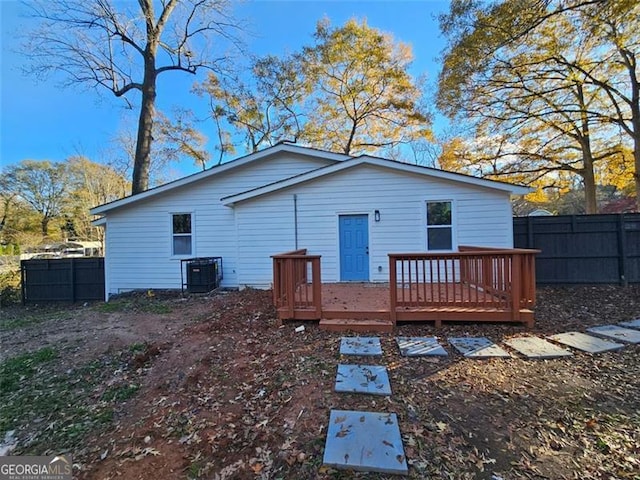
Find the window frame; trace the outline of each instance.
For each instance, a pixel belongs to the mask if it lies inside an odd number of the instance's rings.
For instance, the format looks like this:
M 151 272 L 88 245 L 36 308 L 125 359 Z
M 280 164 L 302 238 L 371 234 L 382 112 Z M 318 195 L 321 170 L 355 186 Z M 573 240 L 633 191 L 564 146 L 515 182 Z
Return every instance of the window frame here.
M 423 213 L 425 243 L 426 251 L 429 252 L 456 252 L 458 247 L 457 242 L 457 209 L 455 200 L 451 198 L 425 198 L 423 205 Z M 450 203 L 451 207 L 451 221 L 449 225 L 429 225 L 428 222 L 429 209 L 427 205 L 431 203 Z M 451 249 L 429 249 L 429 229 L 442 229 L 444 228 L 450 228 L 451 232 Z
M 177 211 L 175 212 L 169 212 L 169 219 L 170 241 L 169 249 L 171 258 L 186 258 L 195 257 L 195 244 L 194 240 L 195 234 L 195 214 L 191 211 Z M 174 215 L 190 215 L 190 233 L 174 233 Z M 176 237 L 190 237 L 190 253 L 175 253 L 175 244 L 174 242 Z

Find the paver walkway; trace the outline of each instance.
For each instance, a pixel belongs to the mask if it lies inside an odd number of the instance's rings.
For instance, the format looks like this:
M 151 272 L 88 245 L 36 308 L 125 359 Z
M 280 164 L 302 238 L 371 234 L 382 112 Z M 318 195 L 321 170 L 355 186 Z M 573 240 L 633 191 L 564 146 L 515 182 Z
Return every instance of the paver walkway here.
M 373 355 L 378 356 L 382 355 L 382 350 L 379 337 L 344 337 L 341 339 L 340 352 L 341 355 Z
M 407 475 L 408 469 L 396 413 L 331 410 L 323 460 L 323 465 L 341 469 Z M 335 391 L 342 392 L 382 395 L 392 395 L 386 367 L 378 365 L 352 365 L 338 364 Z M 383 355 L 379 337 L 342 337 L 339 354 L 354 356 L 376 356 Z
M 401 353 L 401 355 L 410 357 L 417 356 L 448 356 L 447 352 L 438 341 L 437 337 L 397 337 L 396 340 Z
M 597 337 L 579 332 L 567 332 L 550 336 L 548 338 L 554 341 L 576 349 L 590 353 L 602 353 L 602 352 L 618 350 L 624 347 L 624 344 L 614 342 L 609 340 L 605 340 Z
M 337 392 L 366 393 L 376 395 L 391 395 L 391 390 L 387 370 L 385 366 L 371 365 L 344 365 L 342 364 L 338 366 L 335 388 L 336 393 Z
M 345 469 L 406 475 L 408 470 L 396 414 L 390 413 L 331 410 L 323 462 L 327 466 Z
M 449 343 L 467 358 L 473 358 L 482 359 L 495 357 L 508 358 L 512 356 L 510 354 L 487 338 L 485 337 L 456 337 L 452 338 L 448 338 Z
M 624 342 L 636 344 L 640 343 L 640 332 L 632 328 L 627 328 L 616 325 L 604 325 L 593 327 L 587 329 L 588 332 L 607 337 Z
M 526 337 L 518 337 L 505 340 L 504 343 L 515 350 L 529 358 L 545 359 L 549 359 L 565 357 L 574 355 L 569 351 L 539 337 L 531 336 Z
M 396 414 L 383 412 L 367 412 L 340 410 L 331 410 L 323 460 L 323 464 L 334 468 L 407 475 L 408 469 Z M 580 351 L 593 354 L 622 349 L 627 344 L 640 344 L 640 318 L 617 325 L 606 325 L 588 328 L 589 334 L 578 332 L 567 332 L 549 336 L 545 339 L 535 336 L 524 336 L 507 339 L 503 342 L 529 359 L 549 359 L 573 356 L 572 352 L 556 344 L 560 344 Z M 339 364 L 337 371 L 335 390 L 339 392 L 390 395 L 391 391 L 386 367 L 378 365 L 349 365 Z M 467 358 L 512 357 L 509 353 L 485 337 L 452 337 L 447 340 L 459 352 Z M 396 341 L 403 356 L 449 355 L 436 337 L 397 337 Z M 376 356 L 383 355 L 379 337 L 342 337 L 340 355 Z M 618 340 L 626 343 L 617 343 L 610 339 Z

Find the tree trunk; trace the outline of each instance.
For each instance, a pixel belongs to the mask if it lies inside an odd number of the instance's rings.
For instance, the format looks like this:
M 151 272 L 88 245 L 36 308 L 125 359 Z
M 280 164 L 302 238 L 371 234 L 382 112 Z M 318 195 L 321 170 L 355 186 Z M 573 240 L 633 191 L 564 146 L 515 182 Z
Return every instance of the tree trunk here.
M 633 142 L 634 167 L 634 173 L 636 196 L 636 210 L 640 213 L 640 85 L 633 71 L 631 77 L 632 81 L 632 97 L 631 108 L 632 116 Z
M 357 128 L 357 124 L 356 120 L 352 120 L 352 125 L 347 142 L 343 149 L 343 153 L 346 155 L 350 155 L 352 147 L 353 140 L 354 140 Z
M 7 219 L 9 215 L 10 206 L 12 199 L 12 197 L 8 196 L 3 199 L 4 201 L 3 216 L 1 220 L 0 221 L 0 235 L 2 232 L 6 224 Z
M 636 56 L 630 52 L 622 49 L 618 49 L 621 56 L 628 71 L 629 75 L 631 91 L 631 100 L 629 105 L 631 112 L 631 134 L 633 142 L 634 166 L 634 173 L 636 196 L 636 210 L 640 213 L 640 82 L 636 74 L 637 62 Z
M 141 193 L 149 188 L 149 177 L 151 157 L 152 133 L 155 112 L 156 90 L 156 80 L 157 74 L 155 64 L 155 52 L 148 46 L 145 52 L 145 63 L 144 80 L 142 86 L 142 100 L 138 124 L 138 130 L 133 172 L 132 189 L 133 194 Z
M 583 152 L 583 162 L 584 166 L 583 173 L 583 179 L 585 199 L 585 214 L 594 214 L 598 213 L 597 208 L 596 189 L 596 185 L 593 167 L 593 161 L 590 148 L 588 152 Z
M 50 220 L 49 216 L 44 216 L 41 221 L 41 231 L 43 238 L 49 237 L 48 236 L 48 227 Z
M 585 103 L 583 85 L 580 83 L 576 83 L 576 94 L 581 110 L 581 126 L 579 140 L 581 147 L 583 164 L 582 175 L 584 187 L 585 201 L 585 214 L 597 214 L 596 186 L 594 168 L 594 161 L 590 141 L 590 121 L 587 112 L 587 108 Z
M 635 167 L 634 176 L 635 181 L 636 201 L 636 211 L 640 213 L 640 138 L 636 138 L 634 142 L 634 163 Z

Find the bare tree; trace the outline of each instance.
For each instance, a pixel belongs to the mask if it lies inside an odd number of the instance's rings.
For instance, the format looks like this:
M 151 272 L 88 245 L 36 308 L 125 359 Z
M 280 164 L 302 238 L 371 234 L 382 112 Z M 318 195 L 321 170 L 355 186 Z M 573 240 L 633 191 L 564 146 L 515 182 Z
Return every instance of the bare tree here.
M 218 39 L 227 46 L 240 46 L 236 35 L 240 27 L 230 14 L 230 0 L 138 0 L 136 8 L 133 2 L 115 2 L 111 0 L 40 0 L 29 4 L 33 16 L 41 20 L 38 28 L 28 34 L 25 51 L 32 61 L 27 70 L 32 73 L 44 75 L 56 72 L 64 74 L 66 85 L 82 84 L 111 91 L 117 97 L 122 97 L 132 91 L 139 91 L 141 96 L 132 184 L 133 194 L 148 189 L 151 149 L 158 76 L 166 71 L 179 71 L 194 74 L 201 68 L 219 71 L 225 60 L 224 54 L 213 55 L 213 39 Z

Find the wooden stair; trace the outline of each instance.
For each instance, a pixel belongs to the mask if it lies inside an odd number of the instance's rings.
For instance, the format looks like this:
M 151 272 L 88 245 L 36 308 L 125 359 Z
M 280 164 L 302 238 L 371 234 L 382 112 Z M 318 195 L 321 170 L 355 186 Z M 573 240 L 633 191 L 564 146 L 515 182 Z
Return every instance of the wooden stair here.
M 345 332 L 349 331 L 361 333 L 389 333 L 393 332 L 394 326 L 392 322 L 388 320 L 382 319 L 332 318 L 328 319 L 326 318 L 319 321 L 320 330 L 335 332 Z

